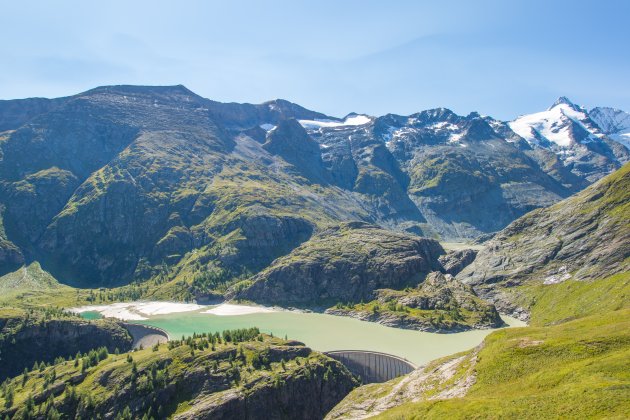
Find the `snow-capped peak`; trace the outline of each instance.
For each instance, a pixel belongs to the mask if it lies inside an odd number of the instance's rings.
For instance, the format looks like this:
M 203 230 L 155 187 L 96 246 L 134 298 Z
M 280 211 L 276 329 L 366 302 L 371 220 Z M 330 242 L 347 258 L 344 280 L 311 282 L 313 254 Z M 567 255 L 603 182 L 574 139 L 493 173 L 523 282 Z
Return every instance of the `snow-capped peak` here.
M 607 107 L 598 107 L 591 110 L 589 114 L 592 119 L 602 130 L 606 134 L 611 138 L 623 144 L 630 149 L 630 113 L 618 109 Z
M 548 110 L 550 110 L 557 106 L 562 105 L 567 105 L 571 107 L 576 107 L 576 105 L 569 99 L 565 96 L 560 96 L 553 104 Z
M 510 128 L 532 145 L 539 146 L 548 143 L 563 148 L 569 147 L 573 144 L 595 141 L 604 136 L 600 129 L 590 118 L 585 109 L 575 104 L 563 95 L 549 109 L 545 111 L 521 116 L 509 123 Z

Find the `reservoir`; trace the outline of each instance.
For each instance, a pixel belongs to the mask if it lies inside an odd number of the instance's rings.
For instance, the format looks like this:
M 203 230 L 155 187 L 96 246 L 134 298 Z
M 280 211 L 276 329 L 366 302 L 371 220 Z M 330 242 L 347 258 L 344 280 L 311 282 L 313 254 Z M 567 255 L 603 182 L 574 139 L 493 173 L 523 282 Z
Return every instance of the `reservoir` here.
M 386 353 L 405 358 L 418 366 L 435 359 L 475 347 L 494 330 L 476 330 L 447 334 L 429 333 L 388 327 L 378 324 L 345 317 L 316 313 L 310 313 L 291 311 L 274 311 L 264 310 L 253 312 L 247 306 L 227 305 L 238 309 L 219 314 L 207 312 L 211 306 L 189 306 L 186 311 L 165 313 L 169 310 L 156 311 L 140 314 L 139 319 L 127 318 L 131 322 L 158 327 L 166 331 L 173 338 L 205 332 L 220 332 L 227 329 L 257 327 L 263 332 L 301 341 L 314 350 L 320 351 L 345 350 L 366 350 Z M 78 308 L 74 310 L 93 318 L 96 312 L 106 312 L 107 306 L 95 307 Z M 503 316 L 504 321 L 511 327 L 524 326 L 523 322 L 513 318 Z M 129 314 L 129 308 L 122 308 L 119 312 Z

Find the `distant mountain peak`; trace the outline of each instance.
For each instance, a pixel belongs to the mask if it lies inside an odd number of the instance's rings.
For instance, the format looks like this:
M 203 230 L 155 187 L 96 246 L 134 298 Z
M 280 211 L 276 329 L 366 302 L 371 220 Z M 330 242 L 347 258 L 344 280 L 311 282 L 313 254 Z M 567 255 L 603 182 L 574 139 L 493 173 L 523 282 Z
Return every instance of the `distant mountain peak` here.
M 110 93 L 127 94 L 135 94 L 139 93 L 146 94 L 170 94 L 177 93 L 195 96 L 199 96 L 181 84 L 177 85 L 108 85 L 96 87 L 85 92 L 82 95 L 106 92 Z
M 553 104 L 549 109 L 550 110 L 560 105 L 567 105 L 571 107 L 577 107 L 577 105 L 573 103 L 570 99 L 565 96 L 560 96 Z

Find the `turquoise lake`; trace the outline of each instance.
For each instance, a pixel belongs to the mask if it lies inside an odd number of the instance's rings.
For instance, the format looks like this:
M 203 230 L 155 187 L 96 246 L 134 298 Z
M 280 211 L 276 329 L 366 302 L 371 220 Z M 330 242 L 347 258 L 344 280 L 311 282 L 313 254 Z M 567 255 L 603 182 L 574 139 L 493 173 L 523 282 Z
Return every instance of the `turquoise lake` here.
M 153 316 L 146 320 L 132 322 L 159 327 L 167 331 L 172 338 L 177 338 L 203 332 L 219 332 L 223 330 L 256 326 L 264 332 L 301 341 L 313 349 L 319 351 L 342 350 L 367 350 L 383 352 L 403 357 L 418 365 L 424 364 L 435 359 L 472 348 L 482 342 L 483 338 L 494 330 L 477 330 L 448 334 L 440 334 L 398 329 L 350 318 L 316 313 L 305 313 L 288 311 L 242 315 L 218 316 L 199 312 L 184 312 Z M 509 326 L 524 326 L 524 322 L 508 317 L 502 317 Z

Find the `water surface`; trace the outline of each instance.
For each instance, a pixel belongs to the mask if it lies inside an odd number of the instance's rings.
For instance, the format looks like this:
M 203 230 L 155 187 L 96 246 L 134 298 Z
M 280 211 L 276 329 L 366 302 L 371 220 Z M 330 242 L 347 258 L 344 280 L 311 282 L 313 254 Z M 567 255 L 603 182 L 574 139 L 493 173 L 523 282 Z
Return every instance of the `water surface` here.
M 379 324 L 349 318 L 323 314 L 284 311 L 280 312 L 227 316 L 220 316 L 197 312 L 176 313 L 152 316 L 147 320 L 132 322 L 159 327 L 165 330 L 174 338 L 191 335 L 195 332 L 220 332 L 226 329 L 242 328 L 256 326 L 263 332 L 272 333 L 276 336 L 287 337 L 301 341 L 313 349 L 319 351 L 342 350 L 367 350 L 383 352 L 403 357 L 418 365 L 423 364 L 435 359 L 475 347 L 493 330 L 478 330 L 449 334 L 428 333 L 387 327 Z M 508 317 L 502 317 L 510 326 L 524 326 L 524 322 Z
M 84 319 L 91 320 L 101 319 L 103 317 L 101 313 L 97 311 L 87 311 L 85 312 L 81 312 L 80 314 Z

